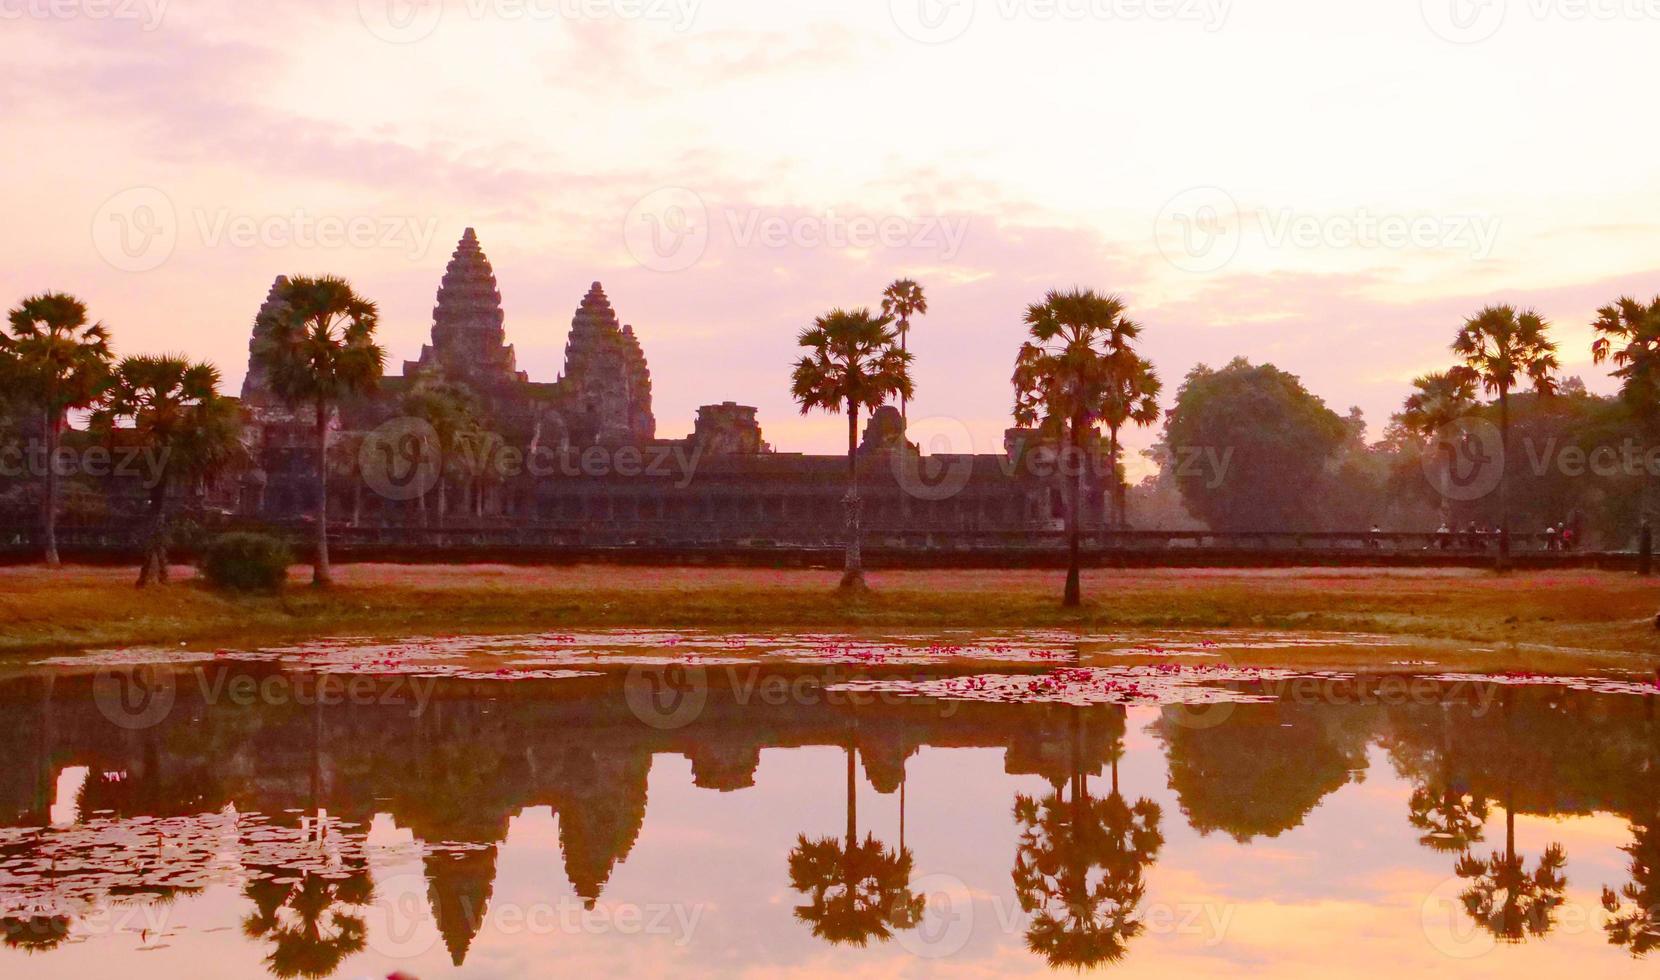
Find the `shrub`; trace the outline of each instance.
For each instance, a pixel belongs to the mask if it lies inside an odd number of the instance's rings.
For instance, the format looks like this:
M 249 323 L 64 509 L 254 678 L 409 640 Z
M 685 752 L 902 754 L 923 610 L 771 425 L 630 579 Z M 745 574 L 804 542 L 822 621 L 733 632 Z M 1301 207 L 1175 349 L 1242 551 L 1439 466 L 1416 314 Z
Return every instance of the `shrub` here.
M 201 564 L 202 571 L 211 585 L 221 589 L 250 592 L 276 592 L 283 587 L 288 566 L 293 563 L 293 556 L 284 540 L 266 534 L 235 532 L 219 535 L 209 544 Z

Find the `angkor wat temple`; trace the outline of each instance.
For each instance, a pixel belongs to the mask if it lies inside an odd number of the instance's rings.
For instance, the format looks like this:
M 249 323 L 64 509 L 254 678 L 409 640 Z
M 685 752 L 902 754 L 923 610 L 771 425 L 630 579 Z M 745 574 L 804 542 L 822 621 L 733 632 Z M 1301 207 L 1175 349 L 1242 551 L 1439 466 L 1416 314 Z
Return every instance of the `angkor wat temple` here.
M 680 439 L 659 439 L 646 354 L 633 327 L 622 322 L 598 281 L 579 302 L 566 345 L 563 373 L 553 382 L 534 381 L 516 366 L 495 274 L 470 227 L 456 247 L 437 292 L 430 341 L 371 397 L 343 405 L 332 420 L 330 516 L 358 527 L 563 528 L 588 543 L 809 542 L 832 539 L 843 529 L 847 457 L 778 452 L 765 442 L 754 408 L 729 401 L 700 407 L 692 433 Z M 865 426 L 859 458 L 864 527 L 878 546 L 886 534 L 1004 535 L 1057 527 L 1065 504 L 1063 481 L 1033 475 L 1022 459 L 1027 433 L 1011 429 L 1002 454 L 923 457 L 907 439 L 898 409 L 884 405 Z M 271 521 L 302 520 L 315 504 L 315 423 L 306 412 L 294 413 L 273 394 L 263 373 L 251 358 L 242 394 L 249 421 L 245 439 L 255 462 L 237 486 L 233 508 L 242 517 Z M 378 452 L 397 453 L 397 446 L 380 438 L 409 420 L 411 394 L 433 383 L 463 388 L 475 402 L 484 433 L 459 460 L 449 453 L 418 491 L 392 492 L 364 470 Z M 1101 521 L 1102 495 L 1095 485 L 1086 504 L 1086 526 Z

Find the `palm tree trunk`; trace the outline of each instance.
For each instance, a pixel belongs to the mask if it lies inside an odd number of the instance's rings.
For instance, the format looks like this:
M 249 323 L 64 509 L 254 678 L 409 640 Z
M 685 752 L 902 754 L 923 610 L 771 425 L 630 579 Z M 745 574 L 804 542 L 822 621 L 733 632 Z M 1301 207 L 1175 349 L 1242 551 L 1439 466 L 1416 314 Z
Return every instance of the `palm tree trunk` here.
M 313 587 L 326 587 L 332 584 L 328 547 L 328 467 L 327 463 L 328 423 L 327 403 L 320 398 L 316 405 L 316 416 L 319 457 L 317 484 L 318 498 L 316 512 L 316 534 Z
M 908 437 L 908 398 L 901 392 L 902 425 L 905 430 L 902 434 L 902 440 Z M 907 348 L 908 322 L 902 319 L 899 323 L 899 332 L 901 352 L 905 353 Z
M 1081 422 L 1078 417 L 1073 417 L 1071 433 L 1074 455 L 1071 465 L 1075 466 L 1073 499 L 1068 510 L 1068 567 L 1063 600 L 1063 607 L 1076 607 L 1081 605 L 1080 558 L 1081 513 L 1084 493 L 1084 476 Z
M 905 761 L 901 759 L 901 775 L 899 793 L 899 843 L 901 855 L 905 852 L 906 783 L 907 775 Z
M 56 537 L 56 529 L 59 493 L 56 460 L 59 438 L 58 413 L 49 409 L 43 413 L 44 438 L 46 447 L 42 517 L 44 561 L 48 567 L 56 568 L 61 566 Z
M 1509 568 L 1510 546 L 1510 522 L 1508 506 L 1508 469 L 1510 442 L 1510 432 L 1507 388 L 1501 386 L 1499 394 L 1500 422 L 1501 433 L 1500 476 L 1498 488 L 1500 513 L 1498 551 L 1496 566 L 1497 571 L 1505 571 Z
M 850 737 L 847 753 L 846 775 L 847 801 L 847 812 L 846 834 L 847 852 L 851 852 L 856 843 L 856 748 Z
M 861 503 L 858 484 L 857 457 L 858 405 L 850 400 L 848 406 L 849 431 L 848 452 L 848 489 L 844 501 L 846 512 L 847 537 L 844 556 L 844 573 L 839 587 L 843 590 L 860 591 L 865 589 L 860 543 L 861 531 L 860 511 Z
M 161 583 L 166 582 L 164 539 L 166 531 L 165 517 L 166 483 L 162 478 L 152 490 L 149 512 L 149 532 L 145 545 L 144 557 L 136 587 L 143 588 L 154 582 Z
M 1123 509 L 1124 501 L 1123 488 L 1119 470 L 1119 428 L 1115 425 L 1109 427 L 1109 463 L 1112 475 L 1113 527 L 1121 530 L 1127 526 Z

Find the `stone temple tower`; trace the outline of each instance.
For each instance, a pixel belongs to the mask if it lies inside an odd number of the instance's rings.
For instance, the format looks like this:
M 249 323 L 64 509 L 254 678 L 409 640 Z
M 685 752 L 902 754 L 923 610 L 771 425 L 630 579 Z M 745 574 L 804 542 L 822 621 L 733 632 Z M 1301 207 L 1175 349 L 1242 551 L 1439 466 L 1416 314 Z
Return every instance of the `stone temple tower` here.
M 274 281 L 264 302 L 256 315 L 254 329 L 249 344 L 249 361 L 241 392 L 241 400 L 250 406 L 266 407 L 275 401 L 269 387 L 268 374 L 261 363 L 256 360 L 254 353 L 265 336 L 259 325 L 267 314 L 273 312 L 281 305 L 278 297 L 279 291 L 288 284 L 287 276 L 278 276 Z
M 564 372 L 559 385 L 566 423 L 577 445 L 642 443 L 655 438 L 655 422 L 651 406 L 651 380 L 644 354 L 631 326 L 621 326 L 600 283 L 595 281 L 575 314 L 566 348 Z
M 484 393 L 527 381 L 527 374 L 517 371 L 513 347 L 505 342 L 504 314 L 494 272 L 472 228 L 467 228 L 449 263 L 439 289 L 433 315 L 432 344 L 423 346 L 419 361 L 405 363 L 405 376 L 435 371 L 453 380 L 460 381 Z

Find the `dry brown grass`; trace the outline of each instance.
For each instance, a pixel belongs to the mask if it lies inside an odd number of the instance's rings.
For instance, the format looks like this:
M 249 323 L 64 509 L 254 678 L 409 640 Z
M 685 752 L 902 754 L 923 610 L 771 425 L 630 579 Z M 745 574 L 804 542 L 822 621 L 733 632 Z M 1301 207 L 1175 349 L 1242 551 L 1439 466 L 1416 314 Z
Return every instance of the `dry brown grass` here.
M 1651 659 L 1660 658 L 1660 635 L 1651 623 L 1660 599 L 1656 585 L 1627 574 L 1586 571 L 1518 573 L 1502 577 L 1476 570 L 1302 569 L 1274 570 L 1186 569 L 1087 571 L 1083 610 L 1060 609 L 1061 574 L 1050 571 L 893 571 L 870 573 L 871 595 L 855 602 L 835 595 L 836 572 L 681 568 L 349 565 L 336 568 L 337 587 L 322 593 L 308 588 L 309 569 L 295 568 L 288 593 L 274 597 L 231 597 L 212 592 L 196 583 L 192 569 L 179 568 L 172 587 L 134 590 L 131 570 L 82 567 L 0 569 L 0 651 L 155 643 L 216 643 L 304 638 L 337 633 L 445 633 L 606 626 L 734 629 L 1065 626 L 1220 627 L 1368 631 L 1507 645 L 1519 651 L 1569 646 Z

